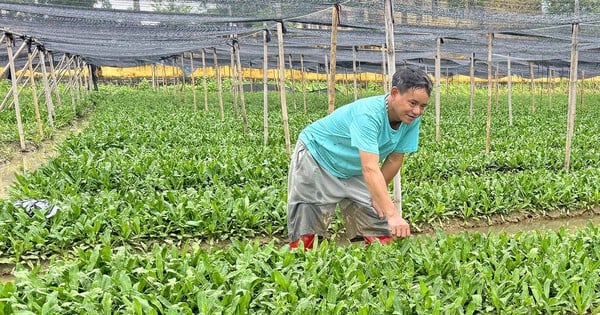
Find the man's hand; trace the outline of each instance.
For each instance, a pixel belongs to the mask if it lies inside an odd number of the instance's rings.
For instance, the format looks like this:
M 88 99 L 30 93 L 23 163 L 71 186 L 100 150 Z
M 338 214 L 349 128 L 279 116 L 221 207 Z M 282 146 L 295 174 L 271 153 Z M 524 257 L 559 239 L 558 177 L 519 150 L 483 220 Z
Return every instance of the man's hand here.
M 386 217 L 391 230 L 391 234 L 394 236 L 400 237 L 402 238 L 410 236 L 410 227 L 408 223 L 404 220 L 398 212 L 397 211 L 394 215 Z

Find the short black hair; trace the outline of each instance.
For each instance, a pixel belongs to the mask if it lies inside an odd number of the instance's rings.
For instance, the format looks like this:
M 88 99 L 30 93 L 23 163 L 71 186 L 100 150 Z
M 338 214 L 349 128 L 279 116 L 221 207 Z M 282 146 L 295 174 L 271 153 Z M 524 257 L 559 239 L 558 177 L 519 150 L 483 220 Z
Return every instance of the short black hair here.
M 403 93 L 411 89 L 419 89 L 421 88 L 425 90 L 428 96 L 430 96 L 432 88 L 432 82 L 428 75 L 424 71 L 420 69 L 416 69 L 408 67 L 403 67 L 395 72 L 392 78 L 392 86 L 394 86 L 402 93 Z

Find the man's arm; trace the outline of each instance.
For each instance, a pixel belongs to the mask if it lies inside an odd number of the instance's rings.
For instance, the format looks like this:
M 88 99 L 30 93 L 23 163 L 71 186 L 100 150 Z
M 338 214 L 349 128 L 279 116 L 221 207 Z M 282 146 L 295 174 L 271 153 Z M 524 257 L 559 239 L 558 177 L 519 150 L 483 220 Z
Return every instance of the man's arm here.
M 393 203 L 389 195 L 387 183 L 396 175 L 392 174 L 390 178 L 387 178 L 394 169 L 398 170 L 401 164 L 402 158 L 395 158 L 388 162 L 389 156 L 380 170 L 379 165 L 379 155 L 362 151 L 359 151 L 361 162 L 363 175 L 372 198 L 373 206 L 381 219 L 385 215 L 391 230 L 392 235 L 403 237 L 410 236 L 410 228 L 407 222 L 401 216 L 398 210 Z
M 400 170 L 403 164 L 404 155 L 405 154 L 401 153 L 394 152 L 388 156 L 382 165 L 381 170 L 385 179 L 386 185 L 390 184 L 395 176 Z

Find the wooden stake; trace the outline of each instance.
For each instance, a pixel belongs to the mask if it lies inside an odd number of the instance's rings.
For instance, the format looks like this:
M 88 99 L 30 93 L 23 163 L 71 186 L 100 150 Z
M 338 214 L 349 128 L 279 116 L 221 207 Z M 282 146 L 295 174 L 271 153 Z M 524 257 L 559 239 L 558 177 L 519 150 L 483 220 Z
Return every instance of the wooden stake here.
M 486 127 L 486 141 L 485 152 L 487 155 L 490 151 L 491 143 L 491 118 L 492 104 L 493 82 L 493 62 L 492 58 L 493 38 L 494 37 L 493 33 L 488 33 L 488 56 L 487 60 L 488 66 L 488 95 Z
M 218 64 L 218 60 L 216 50 L 217 49 L 213 47 L 213 60 L 216 74 L 217 84 L 218 97 L 220 109 L 221 119 L 224 120 L 224 109 L 223 102 L 222 85 L 222 81 L 221 77 L 220 68 Z
M 202 52 L 202 65 L 203 81 L 204 101 L 204 111 L 208 113 L 208 92 L 207 81 L 206 64 L 205 49 L 203 48 L 201 52 Z
M 469 120 L 473 122 L 474 116 L 474 105 L 475 91 L 476 93 L 475 86 L 475 71 L 474 67 L 475 59 L 475 53 L 471 53 L 470 68 L 470 99 L 469 116 Z
M 291 145 L 289 129 L 288 120 L 288 114 L 286 97 L 285 80 L 285 62 L 284 58 L 283 35 L 283 21 L 279 20 L 277 24 L 278 46 L 279 79 L 280 93 L 280 100 L 282 108 L 282 116 L 284 131 L 286 151 L 291 156 Z
M 39 57 L 41 66 L 43 85 L 44 83 L 45 100 L 47 108 L 48 117 L 48 121 L 52 129 L 54 129 L 54 106 L 51 94 L 51 88 L 46 67 L 45 56 L 46 52 L 42 50 L 39 51 Z
M 577 83 L 578 61 L 578 43 L 579 41 L 578 36 L 580 27 L 579 23 L 573 23 L 572 28 L 572 44 L 571 59 L 569 83 L 568 106 L 567 133 L 566 138 L 565 161 L 564 167 L 565 171 L 569 171 L 570 167 L 570 161 L 572 140 L 574 136 L 574 130 L 576 111 Z
M 265 24 L 265 29 L 263 33 L 263 144 L 267 146 L 269 136 L 268 127 L 269 123 L 268 122 L 268 48 L 267 44 L 269 40 L 269 31 L 267 30 Z
M 11 81 L 13 91 L 13 100 L 15 111 L 20 142 L 20 147 L 23 152 L 26 148 L 22 120 L 19 103 L 17 80 L 16 81 L 17 76 L 14 61 L 14 57 L 12 48 L 13 40 L 10 36 L 5 36 L 7 51 L 9 62 L 9 68 L 12 80 Z
M 328 91 L 328 113 L 332 113 L 335 108 L 335 102 L 336 94 L 335 96 L 336 74 L 336 61 L 337 39 L 337 30 L 339 23 L 339 4 L 335 3 L 333 7 L 332 14 L 332 24 L 330 46 L 330 64 L 329 68 Z
M 511 63 L 511 59 L 510 54 L 508 54 L 507 65 L 507 90 L 509 119 L 509 124 L 511 127 L 513 123 L 513 119 L 512 96 L 512 84 Z
M 241 66 L 239 42 L 237 40 L 234 42 L 234 46 L 236 54 L 236 59 L 237 65 L 236 69 L 238 80 L 239 94 L 241 105 L 241 111 L 243 122 L 243 129 L 245 133 L 248 133 L 248 122 L 247 117 L 245 100 L 243 84 L 242 66 Z
M 357 100 L 358 98 L 358 89 L 357 76 L 356 57 L 356 47 L 354 46 L 352 46 L 353 69 L 353 84 L 354 100 Z
M 440 128 L 441 118 L 441 108 L 440 110 L 441 100 L 440 102 L 441 94 L 440 88 L 441 80 L 441 45 L 442 39 L 438 37 L 436 40 L 436 46 L 435 69 L 435 88 L 436 92 L 435 99 L 435 118 L 436 142 L 439 142 L 441 139 L 441 132 Z
M 306 79 L 305 74 L 304 59 L 303 55 L 300 56 L 301 60 L 301 76 L 302 84 L 303 104 L 303 110 L 306 115 L 307 112 L 307 98 L 306 100 L 307 92 Z
M 54 93 L 56 97 L 57 101 L 57 107 L 61 107 L 62 106 L 62 102 L 60 92 L 58 85 L 59 80 L 57 78 L 57 73 L 55 70 L 53 58 L 53 54 L 52 53 L 48 51 L 47 54 L 48 54 L 48 58 L 50 69 L 50 74 L 52 78 L 52 90 Z M 64 58 L 67 55 L 63 55 Z
M 534 65 L 531 61 L 529 64 L 530 70 L 530 83 L 531 103 L 531 113 L 534 113 L 536 109 L 535 98 L 535 93 L 536 91 L 534 77 Z
M 38 134 L 41 138 L 43 135 L 43 127 L 39 107 L 39 101 L 37 95 L 37 89 L 35 81 L 35 77 L 33 67 L 32 65 L 33 61 L 33 56 L 37 51 L 37 47 L 34 52 L 28 51 L 28 64 L 29 76 L 32 89 L 32 94 L 35 113 L 38 130 Z
M 193 52 L 190 52 L 190 58 L 191 76 L 191 83 L 193 94 L 193 104 L 194 112 L 196 112 L 198 111 L 197 106 L 197 95 L 195 82 L 194 71 Z

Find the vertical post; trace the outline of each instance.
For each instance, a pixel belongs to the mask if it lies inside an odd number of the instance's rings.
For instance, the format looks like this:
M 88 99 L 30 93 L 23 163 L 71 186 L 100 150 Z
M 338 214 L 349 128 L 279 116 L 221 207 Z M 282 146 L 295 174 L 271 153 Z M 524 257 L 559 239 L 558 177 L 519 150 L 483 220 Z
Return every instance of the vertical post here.
M 584 107 L 585 91 L 585 70 L 582 70 L 581 75 L 580 95 L 580 106 L 583 110 Z
M 185 66 L 184 68 L 185 59 L 185 55 L 183 52 L 181 55 L 181 70 L 182 68 L 181 77 L 182 82 L 181 86 L 181 90 L 183 94 L 183 100 L 184 104 L 187 103 L 187 98 L 186 83 Z
M 488 94 L 486 126 L 486 143 L 485 150 L 486 154 L 490 152 L 491 142 L 491 118 L 492 104 L 493 82 L 493 62 L 492 58 L 493 38 L 494 37 L 493 33 L 488 33 L 488 55 L 487 59 L 488 71 Z
M 46 52 L 41 48 L 39 51 L 39 57 L 41 66 L 42 74 L 42 79 L 44 86 L 45 96 L 45 100 L 47 108 L 48 117 L 48 121 L 51 127 L 54 128 L 54 108 L 53 101 L 51 95 L 51 88 L 46 67 L 45 56 Z
M 511 57 L 509 52 L 507 62 L 507 83 L 508 103 L 509 124 L 511 127 L 513 123 L 512 102 L 512 84 L 511 63 Z
M 39 102 L 38 98 L 34 72 L 32 64 L 33 62 L 33 55 L 34 55 L 31 51 L 31 47 L 29 47 L 28 56 L 28 64 L 29 76 L 31 81 L 32 93 L 33 100 L 36 119 L 38 130 L 38 134 L 41 138 L 43 135 L 43 127 L 39 107 Z
M 306 79 L 304 63 L 304 59 L 303 55 L 300 56 L 301 60 L 301 76 L 302 84 L 303 104 L 303 111 L 306 115 L 307 112 L 307 108 L 306 90 Z
M 436 128 L 435 126 L 436 134 L 436 142 L 439 142 L 441 139 L 441 132 L 440 128 L 441 118 L 441 111 L 440 107 L 441 103 L 440 99 L 441 97 L 440 85 L 441 77 L 441 48 L 442 38 L 437 37 L 436 42 L 436 46 L 435 69 L 435 88 L 436 92 L 435 101 L 435 120 Z
M 53 84 L 52 83 L 53 90 L 55 93 L 57 100 L 57 105 L 58 107 L 62 106 L 62 102 L 60 92 L 58 85 L 58 82 L 54 65 L 53 56 L 53 54 L 49 51 L 46 53 L 48 54 L 48 58 L 50 70 L 50 74 L 52 78 Z M 65 57 L 65 55 L 62 56 Z
M 239 43 L 236 38 L 233 44 L 235 49 L 236 55 L 236 65 L 235 73 L 237 73 L 237 77 L 241 107 L 241 111 L 243 123 L 243 129 L 246 134 L 248 131 L 248 125 L 246 109 L 245 98 L 243 84 L 243 77 L 239 49 L 240 51 Z
M 223 104 L 222 85 L 220 69 L 220 68 L 218 64 L 218 60 L 216 50 L 217 49 L 213 47 L 213 60 L 216 73 L 217 84 L 218 98 L 220 109 L 221 119 L 224 120 L 224 108 Z
M 230 69 L 231 89 L 233 100 L 233 107 L 234 119 L 237 119 L 238 115 L 238 86 L 235 62 L 235 44 L 232 43 L 230 51 Z
M 7 47 L 7 51 L 9 62 L 9 67 L 11 78 L 13 101 L 14 105 L 18 131 L 20 142 L 20 146 L 21 150 L 25 150 L 26 148 L 23 128 L 20 110 L 18 93 L 17 78 L 15 66 L 14 62 L 14 58 L 12 46 L 13 44 L 13 40 L 11 35 L 6 35 L 5 39 Z
M 191 83 L 193 94 L 193 102 L 194 112 L 197 112 L 197 95 L 195 82 L 194 71 L 193 52 L 190 52 L 190 58 L 191 76 L 190 74 L 191 79 Z
M 291 54 L 289 55 L 288 56 L 290 73 L 291 79 L 291 90 L 292 98 L 295 111 L 297 108 L 297 103 L 295 93 L 296 90 L 295 85 L 295 78 Z
M 382 57 L 382 86 L 384 90 L 385 94 L 389 92 L 389 87 L 387 83 L 387 76 L 388 72 L 387 69 L 387 65 L 386 50 L 384 46 L 381 47 Z
M 204 47 L 201 52 L 202 52 L 202 67 L 203 81 L 204 101 L 204 111 L 208 113 L 208 91 L 207 82 L 206 63 L 206 53 Z
M 332 25 L 330 45 L 330 65 L 329 69 L 328 92 L 328 113 L 333 113 L 335 106 L 335 95 L 336 73 L 336 64 L 337 34 L 337 30 L 339 22 L 339 4 L 337 3 L 333 5 L 332 16 Z
M 395 64 L 396 66 L 395 55 L 394 32 L 393 0 L 386 0 L 384 4 L 384 17 L 386 36 L 387 57 L 387 61 L 389 76 L 389 82 L 392 82 L 392 78 L 396 71 Z M 401 172 L 401 168 L 395 175 L 393 181 L 393 194 L 394 196 L 393 201 L 396 208 L 402 217 L 402 195 Z M 387 84 L 388 90 L 392 88 Z
M 474 117 L 474 108 L 475 86 L 475 71 L 474 67 L 475 59 L 475 53 L 471 53 L 470 64 L 470 98 L 469 117 L 470 121 L 473 121 Z
M 152 70 L 151 76 L 152 74 L 152 86 L 155 91 L 156 91 L 157 87 L 156 80 L 156 64 L 153 63 L 152 65 L 151 72 Z
M 536 109 L 535 98 L 535 94 L 536 88 L 535 90 L 534 71 L 534 65 L 531 61 L 529 64 L 530 72 L 530 83 L 531 103 L 531 113 L 534 113 Z
M 577 84 L 578 60 L 578 36 L 580 27 L 579 23 L 573 23 L 572 28 L 572 47 L 571 56 L 570 75 L 569 82 L 568 105 L 567 133 L 566 138 L 565 161 L 564 167 L 565 171 L 569 171 L 570 167 L 570 160 L 572 139 L 574 135 L 574 129 L 576 110 Z
M 267 43 L 270 41 L 270 35 L 268 30 L 265 24 L 265 29 L 263 35 L 263 144 L 266 145 L 268 144 L 268 139 L 269 135 L 268 130 L 268 47 Z
M 354 46 L 352 46 L 352 50 L 353 66 L 353 86 L 354 96 L 354 100 L 357 100 L 358 98 L 358 91 L 357 76 L 356 57 L 356 47 Z
M 277 24 L 278 46 L 279 85 L 280 87 L 280 99 L 282 110 L 282 116 L 284 131 L 286 151 L 291 156 L 291 148 L 289 128 L 288 121 L 288 114 L 286 97 L 285 80 L 285 62 L 284 58 L 283 35 L 283 20 L 279 20 Z

